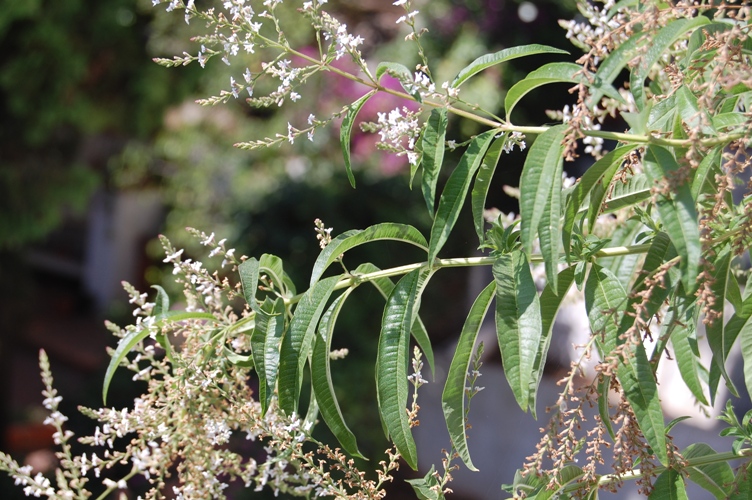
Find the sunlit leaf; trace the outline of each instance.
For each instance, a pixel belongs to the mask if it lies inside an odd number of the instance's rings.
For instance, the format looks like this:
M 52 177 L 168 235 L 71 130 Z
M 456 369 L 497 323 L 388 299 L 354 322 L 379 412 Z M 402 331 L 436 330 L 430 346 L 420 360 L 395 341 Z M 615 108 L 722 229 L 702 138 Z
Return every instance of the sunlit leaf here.
M 523 411 L 527 411 L 531 396 L 530 391 L 534 384 L 536 359 L 540 346 L 542 334 L 542 322 L 539 298 L 526 256 L 520 250 L 509 254 L 500 255 L 495 262 L 492 269 L 496 284 L 496 328 L 498 341 L 501 352 L 503 369 L 517 402 Z
M 363 458 L 358 449 L 356 438 L 345 422 L 335 395 L 331 374 L 330 363 L 331 340 L 338 315 L 345 301 L 353 289 L 351 288 L 337 298 L 323 315 L 313 345 L 311 360 L 311 378 L 312 386 L 320 412 L 324 420 L 345 451 L 354 456 Z
M 308 358 L 318 322 L 340 276 L 333 276 L 317 282 L 313 287 L 304 293 L 297 305 L 287 333 L 282 340 L 278 381 L 278 395 L 280 408 L 289 415 L 297 412 L 303 376 L 303 370 L 305 363 Z
M 566 51 L 549 46 L 534 44 L 519 46 L 505 49 L 492 54 L 482 55 L 460 71 L 452 83 L 452 87 L 456 88 L 476 74 L 490 67 L 506 61 L 525 56 L 544 53 L 570 54 Z
M 371 97 L 377 92 L 373 91 L 363 96 L 350 105 L 341 125 L 340 132 L 340 143 L 343 154 L 346 171 L 350 185 L 354 188 L 356 184 L 352 169 L 350 147 L 352 129 L 356 118 L 360 110 L 370 97 Z
M 430 215 L 434 217 L 436 187 L 443 160 L 445 148 L 445 140 L 447 124 L 447 109 L 442 107 L 433 109 L 426 123 L 426 128 L 422 135 L 421 139 L 423 155 L 422 160 L 422 166 L 423 170 L 421 184 L 424 198 Z
M 491 282 L 478 296 L 471 307 L 462 329 L 458 343 L 453 356 L 442 395 L 442 407 L 451 442 L 461 459 L 470 470 L 477 470 L 471 460 L 467 443 L 465 415 L 465 389 L 473 351 L 477 336 L 490 304 L 494 297 L 496 286 L 495 282 Z
M 477 173 L 471 194 L 471 199 L 473 218 L 475 229 L 481 243 L 484 241 L 484 212 L 486 200 L 490 186 L 492 180 L 501 155 L 502 155 L 508 134 L 504 133 L 491 144 L 482 161 Z
M 475 137 L 471 142 L 447 182 L 441 195 L 431 231 L 428 254 L 428 262 L 432 263 L 447 240 L 458 218 L 468 192 L 472 179 L 493 139 L 496 132 L 491 129 Z
M 345 252 L 357 246 L 375 241 L 390 240 L 399 241 L 413 245 L 424 250 L 428 250 L 428 246 L 423 235 L 411 225 L 392 223 L 380 223 L 363 230 L 350 230 L 335 237 L 320 253 L 314 265 L 310 282 L 311 288 L 320 279 L 326 269 L 340 257 Z
M 734 476 L 733 471 L 728 463 L 724 462 L 718 462 L 705 465 L 689 467 L 685 469 L 689 475 L 689 479 L 714 495 L 719 500 L 724 500 L 728 498 L 729 490 L 729 486 L 734 482 Z M 687 460 L 694 458 L 707 456 L 716 454 L 716 450 L 704 443 L 696 443 L 689 446 L 680 453 Z
M 688 500 L 683 476 L 673 469 L 668 469 L 660 474 L 653 485 L 653 489 L 648 498 L 651 500 Z

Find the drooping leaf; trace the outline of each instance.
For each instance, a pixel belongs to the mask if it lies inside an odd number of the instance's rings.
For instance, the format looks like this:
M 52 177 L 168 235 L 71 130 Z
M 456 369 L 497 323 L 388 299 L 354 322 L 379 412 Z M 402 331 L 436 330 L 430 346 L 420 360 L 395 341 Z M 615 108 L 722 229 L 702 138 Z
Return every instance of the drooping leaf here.
M 490 67 L 506 61 L 525 56 L 544 53 L 569 54 L 567 51 L 548 46 L 535 44 L 512 47 L 491 54 L 487 54 L 479 57 L 467 66 L 461 70 L 452 83 L 452 87 L 457 88 L 467 80 L 476 74 Z
M 432 465 L 430 469 L 423 478 L 407 479 L 406 482 L 410 484 L 416 496 L 420 500 L 443 500 L 445 497 L 441 489 L 437 487 L 439 484 L 434 466 Z
M 105 374 L 102 395 L 104 405 L 106 403 L 109 387 L 115 372 L 123 360 L 132 349 L 140 342 L 150 335 L 152 331 L 148 326 L 140 329 L 129 331 L 119 342 L 112 355 Z M 197 312 L 169 311 L 162 314 L 162 319 L 154 321 L 154 327 L 157 329 L 161 328 L 168 323 L 192 320 L 204 320 L 216 322 L 216 318 L 211 313 Z
M 533 245 L 544 211 L 551 208 L 549 198 L 551 191 L 551 181 L 557 176 L 561 179 L 563 143 L 566 128 L 562 124 L 550 128 L 536 139 L 525 161 L 520 181 L 520 193 L 521 241 L 526 252 L 531 256 Z
M 542 337 L 542 322 L 539 298 L 526 255 L 519 250 L 508 254 L 501 255 L 494 263 L 492 270 L 496 284 L 496 323 L 497 337 L 501 353 L 504 371 L 517 402 L 523 411 L 527 411 L 531 397 L 530 390 L 534 386 L 535 364 Z
M 613 429 L 612 420 L 609 409 L 609 395 L 612 376 L 607 376 L 601 373 L 598 385 L 598 408 L 601 421 L 605 426 L 612 440 L 616 441 L 616 435 Z
M 474 182 L 471 197 L 472 210 L 475 229 L 481 243 L 484 241 L 484 219 L 483 215 L 486 200 L 492 179 L 494 175 L 496 167 L 503 152 L 508 133 L 504 133 L 492 143 L 482 161 Z
M 600 64 L 596 73 L 595 78 L 607 85 L 611 85 L 627 65 L 635 56 L 635 52 L 643 35 L 640 33 L 636 33 L 610 53 Z M 596 88 L 592 92 L 590 97 L 587 102 L 588 107 L 592 109 L 595 105 L 599 103 L 604 94 L 600 89 Z
M 496 286 L 495 282 L 491 282 L 478 296 L 472 306 L 466 319 L 450 366 L 442 396 L 442 407 L 451 442 L 461 459 L 470 470 L 477 470 L 471 460 L 467 443 L 465 415 L 465 388 L 475 343 L 479 331 L 495 293 Z
M 566 62 L 558 62 L 546 64 L 528 74 L 524 79 L 519 81 L 510 88 L 505 97 L 505 111 L 507 120 L 510 119 L 512 111 L 518 102 L 529 92 L 541 86 L 552 83 L 583 83 L 589 86 L 597 86 L 602 93 L 618 101 L 623 101 L 623 97 L 609 84 L 599 86 L 600 80 L 589 81 L 582 73 L 584 68 L 577 64 Z
M 412 72 L 405 66 L 399 63 L 389 62 L 381 62 L 377 67 L 375 77 L 379 82 L 384 74 L 388 74 L 395 78 L 399 81 L 405 92 L 411 95 L 416 102 L 422 103 L 422 98 L 419 91 L 412 82 L 414 81 Z
M 649 496 L 649 500 L 688 500 L 683 476 L 673 469 L 668 469 L 660 474 L 653 485 L 653 489 Z
M 156 320 L 163 318 L 169 311 L 170 305 L 170 300 L 168 295 L 162 287 L 158 285 L 151 285 L 157 291 L 157 295 L 155 299 L 155 304 L 152 313 Z M 161 329 L 155 334 L 155 338 L 159 344 L 165 351 L 167 358 L 172 362 L 174 361 L 172 347 L 167 337 Z
M 660 193 L 656 204 L 666 232 L 669 236 L 681 259 L 680 266 L 684 288 L 688 291 L 694 290 L 701 260 L 701 248 L 697 212 L 688 183 L 672 188 L 670 196 Z M 663 183 L 665 178 L 680 168 L 671 152 L 662 147 L 651 145 L 647 149 L 643 163 L 649 176 L 654 183 Z
M 552 335 L 553 324 L 563 301 L 574 281 L 575 273 L 575 266 L 571 266 L 559 273 L 557 282 L 558 290 L 554 293 L 551 282 L 547 284 L 540 296 L 541 324 L 541 338 L 533 367 L 529 397 L 529 406 L 532 416 L 537 419 L 537 393 L 543 374 Z
M 629 286 L 641 257 L 639 254 L 632 253 L 613 257 L 602 258 L 598 260 L 599 264 L 604 267 L 609 269 L 618 279 L 623 289 L 627 290 Z M 624 223 L 619 225 L 614 231 L 611 236 L 610 246 L 627 246 L 633 244 L 637 235 L 644 227 L 641 222 L 635 219 L 629 219 Z
M 630 78 L 630 88 L 635 100 L 637 107 L 641 110 L 645 104 L 644 91 L 644 82 L 653 66 L 657 62 L 670 46 L 674 44 L 679 38 L 689 31 L 703 25 L 707 24 L 711 21 L 706 17 L 701 15 L 691 18 L 682 18 L 672 21 L 665 26 L 654 36 L 647 38 L 648 42 L 648 49 L 642 56 L 638 65 L 631 71 Z
M 429 118 L 426 123 L 426 128 L 421 137 L 421 148 L 423 152 L 422 163 L 423 170 L 421 184 L 423 194 L 430 216 L 434 217 L 436 187 L 443 160 L 445 148 L 445 140 L 447 124 L 447 108 L 436 108 L 431 111 Z
M 734 473 L 730 466 L 727 462 L 718 462 L 710 464 L 685 468 L 689 475 L 689 479 L 711 493 L 719 500 L 724 500 L 728 498 L 729 491 L 728 489 L 734 480 Z M 685 448 L 681 453 L 684 458 L 688 460 L 695 458 L 716 454 L 716 450 L 704 443 L 695 443 Z
M 278 379 L 278 396 L 280 408 L 289 415 L 297 413 L 305 363 L 308 358 L 318 322 L 340 276 L 333 276 L 317 282 L 314 286 L 304 293 L 297 305 L 287 333 L 282 341 Z
M 683 380 L 694 396 L 701 404 L 708 405 L 700 375 L 704 373 L 707 380 L 707 371 L 700 361 L 700 353 L 697 343 L 695 312 L 696 303 L 693 297 L 687 297 L 682 286 L 679 284 L 674 294 L 667 314 L 664 319 L 660 337 L 669 338 L 673 349 L 673 354 Z
M 627 146 L 623 146 L 605 155 L 591 166 L 581 177 L 568 198 L 565 210 L 562 239 L 565 252 L 569 259 L 571 236 L 576 218 L 582 204 L 586 200 L 595 184 L 601 180 L 604 186 L 609 184 L 613 176 L 623 161 L 624 156 L 633 148 Z M 589 226 L 592 231 L 594 220 L 598 214 L 589 212 L 588 217 Z M 603 190 L 605 196 L 606 190 Z
M 611 213 L 636 204 L 643 202 L 651 197 L 651 184 L 649 178 L 644 174 L 637 174 L 629 178 L 626 183 L 619 182 L 613 183 L 613 190 L 609 196 L 603 208 L 602 213 Z
M 461 158 L 457 166 L 450 176 L 441 195 L 431 231 L 428 254 L 428 262 L 432 263 L 447 240 L 458 218 L 468 192 L 471 181 L 493 139 L 496 132 L 491 129 L 475 137 L 470 143 L 466 151 Z
M 255 311 L 259 308 L 255 299 L 258 286 L 260 272 L 258 260 L 252 257 L 243 262 L 238 266 L 238 270 L 243 290 L 244 297 L 249 306 Z
M 420 291 L 430 272 L 424 268 L 415 270 L 405 275 L 395 286 L 387 300 L 382 320 L 382 326 L 379 340 L 376 367 L 376 379 L 378 403 L 381 416 L 391 439 L 406 462 L 413 469 L 417 469 L 417 454 L 414 440 L 411 433 L 406 407 L 408 396 L 407 366 L 409 359 L 409 335 L 416 315 Z
M 752 316 L 748 316 L 745 320 L 740 330 L 741 342 L 741 348 L 744 367 L 745 383 L 749 394 L 752 394 Z
M 706 325 L 707 340 L 713 354 L 712 361 L 711 373 L 718 372 L 726 381 L 729 388 L 734 387 L 726 369 L 727 356 L 733 341 L 727 338 L 728 333 L 724 319 L 725 296 L 732 255 L 731 249 L 727 246 L 718 252 L 717 258 L 713 262 L 714 271 L 711 289 L 716 302 L 712 305 L 713 317 L 711 322 Z M 711 401 L 714 401 L 718 383 L 714 383 L 714 379 L 717 381 L 717 376 L 711 376 L 710 383 L 710 391 Z
M 351 288 L 334 300 L 322 317 L 313 345 L 311 360 L 311 377 L 312 387 L 315 395 L 319 410 L 327 425 L 344 449 L 351 455 L 363 458 L 358 449 L 356 438 L 345 422 L 335 394 L 331 375 L 330 362 L 331 340 L 333 335 L 337 317 L 345 301 L 353 289 Z
M 371 91 L 360 98 L 350 105 L 341 125 L 340 132 L 340 143 L 343 154 L 346 171 L 350 185 L 354 188 L 356 184 L 352 168 L 350 150 L 350 145 L 352 129 L 356 118 L 360 110 L 370 97 L 377 92 Z
M 558 166 L 549 182 L 549 192 L 546 204 L 542 213 L 538 229 L 538 234 L 541 252 L 544 262 L 547 280 L 551 285 L 552 293 L 558 290 L 557 283 L 559 258 L 561 244 L 562 184 L 562 163 L 560 159 Z
M 720 167 L 722 152 L 722 147 L 720 146 L 713 149 L 705 156 L 696 169 L 691 188 L 692 197 L 696 202 L 700 200 L 701 195 L 708 197 L 714 196 L 717 186 L 715 180 L 715 175 L 721 173 Z
M 273 300 L 267 298 L 256 313 L 256 326 L 251 337 L 252 354 L 256 372 L 259 378 L 259 398 L 262 408 L 262 414 L 265 414 L 269 407 L 276 383 L 279 362 L 280 346 L 285 327 L 285 302 L 280 298 Z
M 423 250 L 428 250 L 428 245 L 423 236 L 417 229 L 410 225 L 393 223 L 380 223 L 363 230 L 350 230 L 335 237 L 320 253 L 314 265 L 310 282 L 311 288 L 320 279 L 326 269 L 340 257 L 345 252 L 357 246 L 375 241 L 394 240 L 414 245 Z
M 663 416 L 654 375 L 642 342 L 638 341 L 631 344 L 624 355 L 619 355 L 617 377 L 632 408 L 640 428 L 647 441 L 662 464 L 668 465 Z M 625 307 L 628 302 L 627 294 L 615 275 L 598 264 L 593 264 L 585 288 L 585 298 L 589 321 L 594 335 L 600 336 L 598 344 L 602 359 L 608 359 L 624 341 L 619 334 Z
M 431 371 L 433 378 L 435 375 L 435 366 L 434 355 L 429 337 L 425 327 L 419 316 L 417 316 L 414 322 L 411 330 L 411 334 L 423 353 Z M 369 280 L 369 283 L 377 289 L 384 299 L 387 299 L 394 287 L 394 283 L 387 277 Z M 381 269 L 370 263 L 363 263 L 352 273 L 356 275 L 361 274 L 374 273 Z
M 280 257 L 270 254 L 262 254 L 259 260 L 259 273 L 262 275 L 266 275 L 272 282 L 275 287 L 280 290 L 284 290 L 286 287 L 286 275 L 283 268 L 283 262 Z

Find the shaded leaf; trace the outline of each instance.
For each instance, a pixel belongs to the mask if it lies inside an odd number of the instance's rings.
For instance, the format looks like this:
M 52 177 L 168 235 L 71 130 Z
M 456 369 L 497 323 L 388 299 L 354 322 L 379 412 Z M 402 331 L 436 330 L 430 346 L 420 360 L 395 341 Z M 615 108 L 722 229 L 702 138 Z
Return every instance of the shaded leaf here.
M 285 302 L 280 298 L 273 300 L 267 298 L 256 313 L 256 326 L 251 337 L 252 354 L 255 368 L 259 378 L 259 400 L 262 407 L 262 414 L 265 414 L 269 407 L 275 389 L 279 363 L 280 347 L 285 327 Z
M 672 346 L 675 359 L 683 380 L 696 399 L 704 405 L 708 404 L 700 375 L 704 373 L 707 381 L 707 371 L 700 361 L 700 353 L 697 342 L 695 310 L 695 302 L 694 297 L 687 297 L 682 286 L 679 284 L 673 298 L 661 331 L 661 337 L 669 338 Z
M 732 484 L 734 480 L 734 476 L 733 471 L 727 462 L 718 462 L 706 465 L 689 467 L 685 469 L 691 480 L 714 495 L 719 500 L 725 500 L 728 496 L 728 486 Z M 681 452 L 682 456 L 688 460 L 698 457 L 713 455 L 717 453 L 713 448 L 704 443 L 696 443 L 689 446 Z
M 432 227 L 429 244 L 428 257 L 429 263 L 433 263 L 439 252 L 447 240 L 458 218 L 469 188 L 473 176 L 478 169 L 484 156 L 492 141 L 496 132 L 491 129 L 475 137 L 470 143 L 466 151 L 461 158 L 457 166 L 450 176 L 440 197 L 439 204 Z
M 508 254 L 501 255 L 494 263 L 492 270 L 496 284 L 496 324 L 497 338 L 501 352 L 503 368 L 516 400 L 523 411 L 527 411 L 531 397 L 530 390 L 534 385 L 534 375 L 536 358 L 540 347 L 542 332 L 542 322 L 539 298 L 526 256 L 521 250 Z
M 258 284 L 260 272 L 258 260 L 252 257 L 241 263 L 238 267 L 244 297 L 249 306 L 255 311 L 259 308 L 255 299 L 258 288 Z
M 534 44 L 512 47 L 491 54 L 487 54 L 479 57 L 462 69 L 452 83 L 452 87 L 456 88 L 476 74 L 490 67 L 506 61 L 525 56 L 543 53 L 570 54 L 566 51 L 549 46 Z
M 495 282 L 491 282 L 478 296 L 471 307 L 462 329 L 458 343 L 453 356 L 442 395 L 442 407 L 447 427 L 452 444 L 461 459 L 470 470 L 477 470 L 471 460 L 467 444 L 465 414 L 465 389 L 468 372 L 470 368 L 472 355 L 477 337 L 479 331 L 495 293 L 496 286 Z
M 667 469 L 659 475 L 653 485 L 653 489 L 649 496 L 649 500 L 688 500 L 686 489 L 683 477 L 678 472 L 673 469 Z

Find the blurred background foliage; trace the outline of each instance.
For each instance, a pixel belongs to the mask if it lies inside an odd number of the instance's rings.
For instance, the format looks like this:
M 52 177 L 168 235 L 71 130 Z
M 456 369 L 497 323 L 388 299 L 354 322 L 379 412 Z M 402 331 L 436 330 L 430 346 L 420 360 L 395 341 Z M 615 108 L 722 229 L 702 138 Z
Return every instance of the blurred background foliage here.
M 244 255 L 272 253 L 285 258 L 285 267 L 302 290 L 319 250 L 312 223 L 318 216 L 337 233 L 384 221 L 411 223 L 427 233 L 431 222 L 419 192 L 408 189 L 406 160 L 376 150 L 374 137 L 354 133 L 352 149 L 358 188 L 353 192 L 344 176 L 337 127 L 318 132 L 314 140 L 253 152 L 232 148 L 234 143 L 287 132 L 287 123 L 302 127 L 311 111 L 321 117 L 364 94 L 363 89 L 328 75 L 311 81 L 300 92 L 304 98 L 281 108 L 252 109 L 241 98 L 219 107 L 201 107 L 193 101 L 228 89 L 231 75 L 240 80 L 244 67 L 211 60 L 204 71 L 197 65 L 168 69 L 155 65 L 150 59 L 199 50 L 189 39 L 201 27 L 198 20 L 187 26 L 179 13 L 168 13 L 148 0 L 3 0 L 0 12 L 0 244 L 1 354 L 8 357 L 15 335 L 23 336 L 25 320 L 43 310 L 49 298 L 49 279 L 26 258 L 30 250 L 57 245 L 75 248 L 79 259 L 86 259 L 87 214 L 93 194 L 149 190 L 158 192 L 163 207 L 161 231 L 194 258 L 204 255 L 183 228 L 189 226 L 215 233 Z M 422 40 L 437 81 L 451 80 L 462 67 L 482 54 L 517 45 L 537 43 L 572 49 L 556 21 L 575 15 L 574 0 L 523 2 L 516 0 L 433 0 L 417 4 L 426 33 Z M 373 291 L 356 292 L 340 322 L 339 347 L 349 347 L 351 355 L 333 367 L 346 418 L 355 429 L 373 429 L 360 448 L 375 457 L 387 446 L 371 406 L 374 350 L 383 300 Z M 394 61 L 413 67 L 417 62 L 405 48 L 401 26 L 394 23 L 401 10 L 382 0 L 330 0 L 329 9 L 366 41 L 364 54 L 371 62 Z M 464 304 L 465 275 L 448 271 L 436 277 L 423 300 L 423 315 L 436 344 L 455 336 L 462 324 L 464 309 L 431 308 L 453 294 Z M 493 69 L 463 86 L 462 98 L 500 114 L 505 89 L 547 60 L 531 56 Z M 565 86 L 551 86 L 525 100 L 516 110 L 516 123 L 545 121 L 544 111 L 572 101 Z M 140 289 L 152 284 L 170 285 L 171 269 L 161 263 L 161 249 L 153 233 L 145 242 L 147 249 Z M 524 156 L 511 154 L 502 166 L 507 175 L 493 189 L 488 202 L 505 211 L 516 210 L 516 202 L 502 194 L 501 184 L 516 185 Z M 388 245 L 353 253 L 353 267 L 359 257 L 385 267 L 419 258 L 403 248 Z M 406 104 L 387 96 L 372 99 L 359 118 L 376 121 L 376 113 Z M 475 244 L 471 223 L 465 235 L 459 233 L 446 249 L 446 255 L 463 255 Z M 312 32 L 303 24 L 285 31 L 294 47 L 313 43 Z M 472 122 L 451 122 L 450 137 L 461 141 L 479 130 Z M 104 314 L 125 322 L 131 316 L 125 303 L 113 303 Z M 58 289 L 63 294 L 83 294 L 80 284 L 68 278 Z M 535 18 L 524 23 L 520 16 L 522 5 L 535 10 Z M 250 55 L 247 65 L 253 69 L 265 54 Z M 299 6 L 288 1 L 281 8 L 293 11 Z M 104 311 L 87 309 L 87 313 L 99 318 Z M 446 173 L 459 154 L 447 160 Z M 84 310 L 89 298 L 81 298 Z

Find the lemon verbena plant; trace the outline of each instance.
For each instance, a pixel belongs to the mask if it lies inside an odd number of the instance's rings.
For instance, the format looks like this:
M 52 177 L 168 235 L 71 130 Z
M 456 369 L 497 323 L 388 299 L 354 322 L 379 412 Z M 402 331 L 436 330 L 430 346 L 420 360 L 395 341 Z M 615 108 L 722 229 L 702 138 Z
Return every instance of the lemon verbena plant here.
M 699 442 L 683 450 L 674 446 L 661 404 L 655 373 L 661 365 L 675 364 L 698 406 L 717 405 L 720 383 L 743 395 L 726 370 L 734 345 L 741 345 L 747 389 L 752 389 L 752 297 L 749 264 L 752 229 L 751 137 L 752 129 L 752 47 L 749 2 L 683 1 L 580 2 L 578 20 L 560 22 L 578 55 L 540 44 L 511 47 L 479 57 L 448 81 L 437 81 L 421 41 L 427 36 L 415 0 L 394 1 L 395 17 L 419 63 L 411 69 L 397 61 L 369 61 L 364 55 L 368 42 L 329 12 L 326 0 L 304 1 L 292 9 L 281 0 L 227 0 L 207 9 L 204 2 L 152 0 L 197 28 L 194 52 L 156 61 L 165 66 L 227 64 L 237 72 L 222 92 L 199 102 L 212 106 L 243 97 L 252 107 L 300 106 L 309 117 L 272 135 L 236 145 L 249 150 L 313 139 L 319 129 L 338 123 L 344 170 L 355 187 L 349 141 L 360 109 L 377 93 L 404 98 L 405 105 L 380 111 L 376 122 L 360 124 L 364 132 L 378 134 L 380 147 L 403 158 L 412 178 L 419 173 L 421 191 L 433 222 L 427 233 L 395 220 L 336 234 L 317 219 L 315 227 L 321 248 L 307 284 L 292 283 L 279 256 L 238 257 L 213 235 L 193 230 L 221 269 L 212 272 L 163 240 L 168 262 L 185 291 L 183 310 L 171 310 L 168 295 L 159 287 L 154 300 L 128 286 L 137 321 L 124 328 L 110 326 L 119 341 L 104 381 L 104 398 L 115 370 L 124 366 L 149 385 L 130 409 L 81 409 L 100 424 L 93 436 L 78 438 L 95 449 L 73 457 L 46 359 L 42 358 L 49 422 L 55 426 L 61 466 L 54 480 L 35 475 L 3 454 L 1 464 L 30 495 L 87 499 L 89 483 L 117 463 L 131 464 L 125 477 L 105 480 L 106 494 L 140 475 L 149 482 L 148 498 L 215 498 L 234 478 L 250 487 L 306 497 L 371 498 L 384 496 L 383 484 L 400 462 L 417 469 L 418 453 L 411 429 L 416 424 L 423 358 L 433 368 L 431 337 L 419 316 L 421 297 L 434 274 L 445 268 L 487 266 L 493 277 L 471 305 L 445 380 L 442 407 L 451 442 L 442 470 L 411 481 L 419 498 L 443 498 L 457 462 L 476 470 L 467 441 L 469 399 L 475 395 L 480 359 L 476 347 L 481 322 L 493 307 L 503 369 L 518 406 L 533 413 L 557 313 L 568 295 L 584 301 L 591 333 L 580 362 L 573 362 L 539 443 L 506 491 L 517 498 L 593 498 L 632 479 L 655 498 L 686 498 L 685 482 L 696 481 L 719 498 L 747 498 L 750 493 L 751 416 L 736 417 L 730 404 L 722 416 L 735 440 L 730 449 L 717 451 Z M 375 371 L 378 412 L 392 446 L 372 481 L 348 458 L 360 456 L 356 434 L 344 421 L 330 373 L 330 363 L 346 353 L 330 349 L 337 319 L 351 293 L 360 286 L 375 287 L 385 298 Z M 462 100 L 462 85 L 492 66 L 539 53 L 553 59 L 505 90 L 502 112 Z M 485 202 L 503 155 L 516 147 L 527 151 L 518 189 L 519 215 L 497 215 Z M 560 81 L 571 85 L 572 102 L 551 112 L 546 126 L 517 126 L 514 109 L 533 89 Z M 424 260 L 387 269 L 349 259 L 349 249 L 393 239 L 423 250 Z M 323 72 L 360 83 L 361 96 L 335 110 L 319 110 L 306 87 Z M 468 197 L 481 255 L 447 256 L 442 253 Z M 252 459 L 234 451 L 230 441 L 243 436 L 263 443 L 264 459 Z M 446 136 L 461 120 L 473 120 L 483 131 L 459 142 Z M 308 28 L 316 50 L 291 46 L 285 32 Z M 333 447 L 315 440 L 310 431 L 321 421 L 339 442 Z M 563 165 L 577 159 L 588 167 L 576 181 L 566 178 Z M 443 161 L 447 148 L 464 151 L 455 166 Z M 614 449 L 610 472 L 603 474 L 604 449 Z M 580 378 L 585 358 L 596 367 L 590 378 Z M 597 417 L 585 421 L 585 407 L 597 406 Z M 707 343 L 711 357 L 700 357 L 701 343 Z M 440 193 L 438 179 L 451 169 Z

